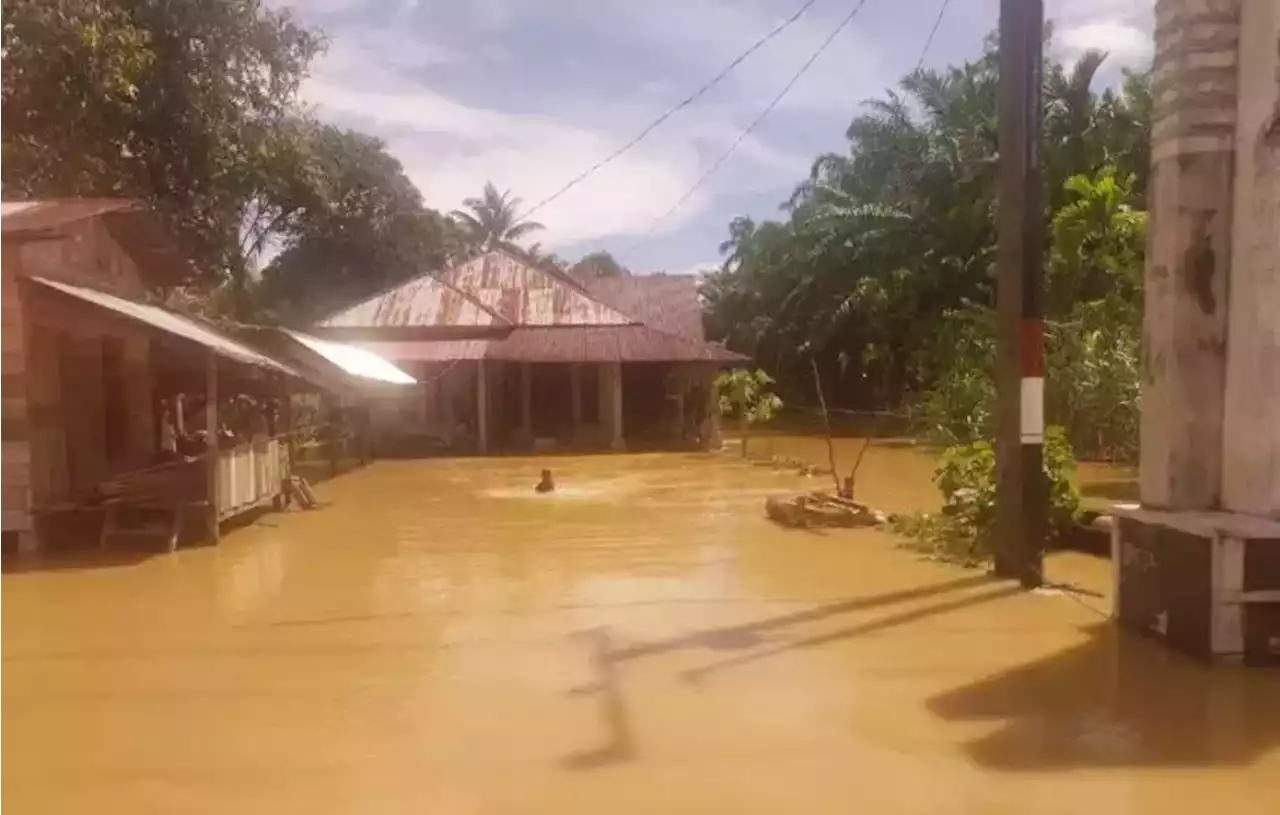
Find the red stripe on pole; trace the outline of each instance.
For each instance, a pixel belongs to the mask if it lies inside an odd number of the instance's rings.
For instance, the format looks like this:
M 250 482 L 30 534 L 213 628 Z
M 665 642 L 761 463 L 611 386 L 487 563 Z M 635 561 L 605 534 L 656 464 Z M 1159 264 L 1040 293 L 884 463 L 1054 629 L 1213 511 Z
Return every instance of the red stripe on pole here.
M 1020 377 L 1044 377 L 1043 337 L 1044 332 L 1042 319 L 1023 319 L 1020 328 Z

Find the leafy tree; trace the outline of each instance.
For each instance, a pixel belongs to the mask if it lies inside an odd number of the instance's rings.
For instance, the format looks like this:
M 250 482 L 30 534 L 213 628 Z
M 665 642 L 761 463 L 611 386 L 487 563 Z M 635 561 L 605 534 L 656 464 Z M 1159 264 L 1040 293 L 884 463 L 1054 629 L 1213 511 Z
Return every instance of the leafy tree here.
M 998 157 L 996 114 L 998 71 L 993 39 L 976 59 L 954 67 L 912 72 L 883 97 L 865 103 L 848 127 L 848 151 L 819 156 L 776 220 L 733 219 L 721 249 L 725 263 L 701 285 L 708 333 L 778 374 L 782 394 L 810 393 L 804 348 L 811 348 L 833 404 L 852 409 L 912 409 L 935 437 L 958 442 L 980 437 L 989 427 L 995 291 L 993 274 Z M 1049 338 L 1051 365 L 1062 364 L 1064 394 L 1074 374 L 1089 382 L 1125 374 L 1129 335 L 1140 300 L 1142 214 L 1135 208 L 1144 197 L 1151 101 L 1148 75 L 1126 74 L 1121 89 L 1096 92 L 1091 88 L 1106 55 L 1091 51 L 1070 68 L 1047 59 L 1044 71 L 1044 142 Z M 1074 390 L 1058 416 L 1081 451 L 1117 449 L 1128 408 L 1116 403 L 1106 409 L 1106 439 L 1085 442 L 1082 429 L 1103 407 L 1076 396 L 1090 391 L 1102 399 L 1127 399 L 1127 384 L 1111 392 Z
M 3 0 L 3 186 L 6 197 L 117 196 L 142 198 L 167 219 L 196 265 L 212 283 L 230 278 L 241 291 L 265 233 L 244 225 L 277 223 L 288 205 L 277 198 L 297 165 L 292 117 L 297 91 L 308 65 L 324 44 L 319 34 L 298 24 L 290 11 L 266 8 L 260 0 L 127 0 L 115 4 L 91 0 Z
M 584 256 L 570 268 L 569 273 L 582 280 L 629 276 L 632 272 L 619 262 L 608 251 L 600 250 L 588 254 Z
M 474 254 L 503 249 L 518 254 L 525 253 L 517 243 L 520 239 L 545 228 L 541 223 L 519 219 L 518 212 L 522 199 L 512 195 L 510 189 L 500 193 L 492 183 L 486 183 L 481 197 L 466 198 L 463 202 L 465 209 L 454 210 L 450 215 L 462 230 L 469 248 Z
M 775 381 L 763 370 L 750 371 L 743 369 L 720 373 L 714 381 L 720 413 L 725 416 L 737 416 L 742 437 L 741 446 L 743 457 L 747 455 L 749 433 L 751 425 L 769 421 L 783 406 L 782 400 L 770 389 Z
M 449 220 L 422 205 L 421 194 L 380 140 L 357 132 L 319 125 L 311 127 L 305 147 L 305 169 L 301 174 L 310 180 L 296 216 L 283 224 L 282 250 L 264 270 L 256 296 L 259 305 L 285 321 L 306 321 L 423 272 L 439 268 L 463 251 L 461 235 Z

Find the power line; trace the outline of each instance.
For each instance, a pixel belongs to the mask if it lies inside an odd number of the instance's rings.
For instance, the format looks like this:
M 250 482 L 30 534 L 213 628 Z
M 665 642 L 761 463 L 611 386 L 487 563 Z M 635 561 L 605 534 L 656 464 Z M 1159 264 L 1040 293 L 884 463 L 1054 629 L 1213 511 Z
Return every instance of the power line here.
M 549 196 L 543 199 L 520 215 L 519 219 L 524 219 L 557 199 L 592 174 L 628 151 L 675 114 L 692 104 L 721 82 L 742 62 L 761 47 L 797 21 L 818 0 L 807 0 L 792 15 L 741 53 L 716 75 L 690 95 L 655 119 L 628 142 L 568 182 Z
M 930 49 L 944 16 L 950 0 L 942 0 L 942 1 L 933 25 L 923 47 L 915 68 L 915 73 L 920 70 Z
M 659 225 L 679 209 L 720 167 L 746 138 L 772 111 L 790 91 L 799 80 L 810 68 L 844 28 L 851 22 L 866 4 L 867 0 L 860 0 L 850 13 L 832 30 L 826 38 L 762 111 L 742 130 L 734 141 L 716 160 L 708 169 L 681 197 L 674 205 L 659 217 L 641 237 L 640 241 L 653 233 Z

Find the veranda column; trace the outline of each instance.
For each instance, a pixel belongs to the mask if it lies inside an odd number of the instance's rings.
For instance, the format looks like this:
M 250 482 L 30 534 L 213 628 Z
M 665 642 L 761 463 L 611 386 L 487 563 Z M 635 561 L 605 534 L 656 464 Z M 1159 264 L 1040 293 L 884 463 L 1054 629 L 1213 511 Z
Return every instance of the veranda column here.
M 533 436 L 531 412 L 531 396 L 532 378 L 531 363 L 524 362 L 520 364 L 521 374 L 521 434 L 524 439 L 531 440 Z
M 581 363 L 570 363 L 571 412 L 572 418 L 573 436 L 575 440 L 580 437 L 582 413 Z
M 609 387 L 610 399 L 610 447 L 615 450 L 623 450 L 625 445 L 623 427 L 623 394 L 622 371 L 621 363 L 609 363 L 608 370 L 610 383 Z
M 220 540 L 218 487 L 219 463 L 218 440 L 218 371 L 217 356 L 209 351 L 206 356 L 206 395 L 205 415 L 206 437 L 206 475 L 207 479 L 206 498 L 208 505 L 206 509 L 206 529 L 210 542 L 217 544 Z
M 488 451 L 488 406 L 486 372 L 483 358 L 476 361 L 476 394 L 478 451 L 483 453 Z

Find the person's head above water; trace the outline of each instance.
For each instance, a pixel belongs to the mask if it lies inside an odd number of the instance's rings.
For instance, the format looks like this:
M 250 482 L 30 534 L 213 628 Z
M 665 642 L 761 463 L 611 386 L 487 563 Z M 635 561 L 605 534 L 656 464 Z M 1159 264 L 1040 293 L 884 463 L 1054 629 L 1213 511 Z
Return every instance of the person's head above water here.
M 539 492 L 549 492 L 554 490 L 555 486 L 551 470 L 543 468 L 541 472 L 541 479 L 534 489 Z

